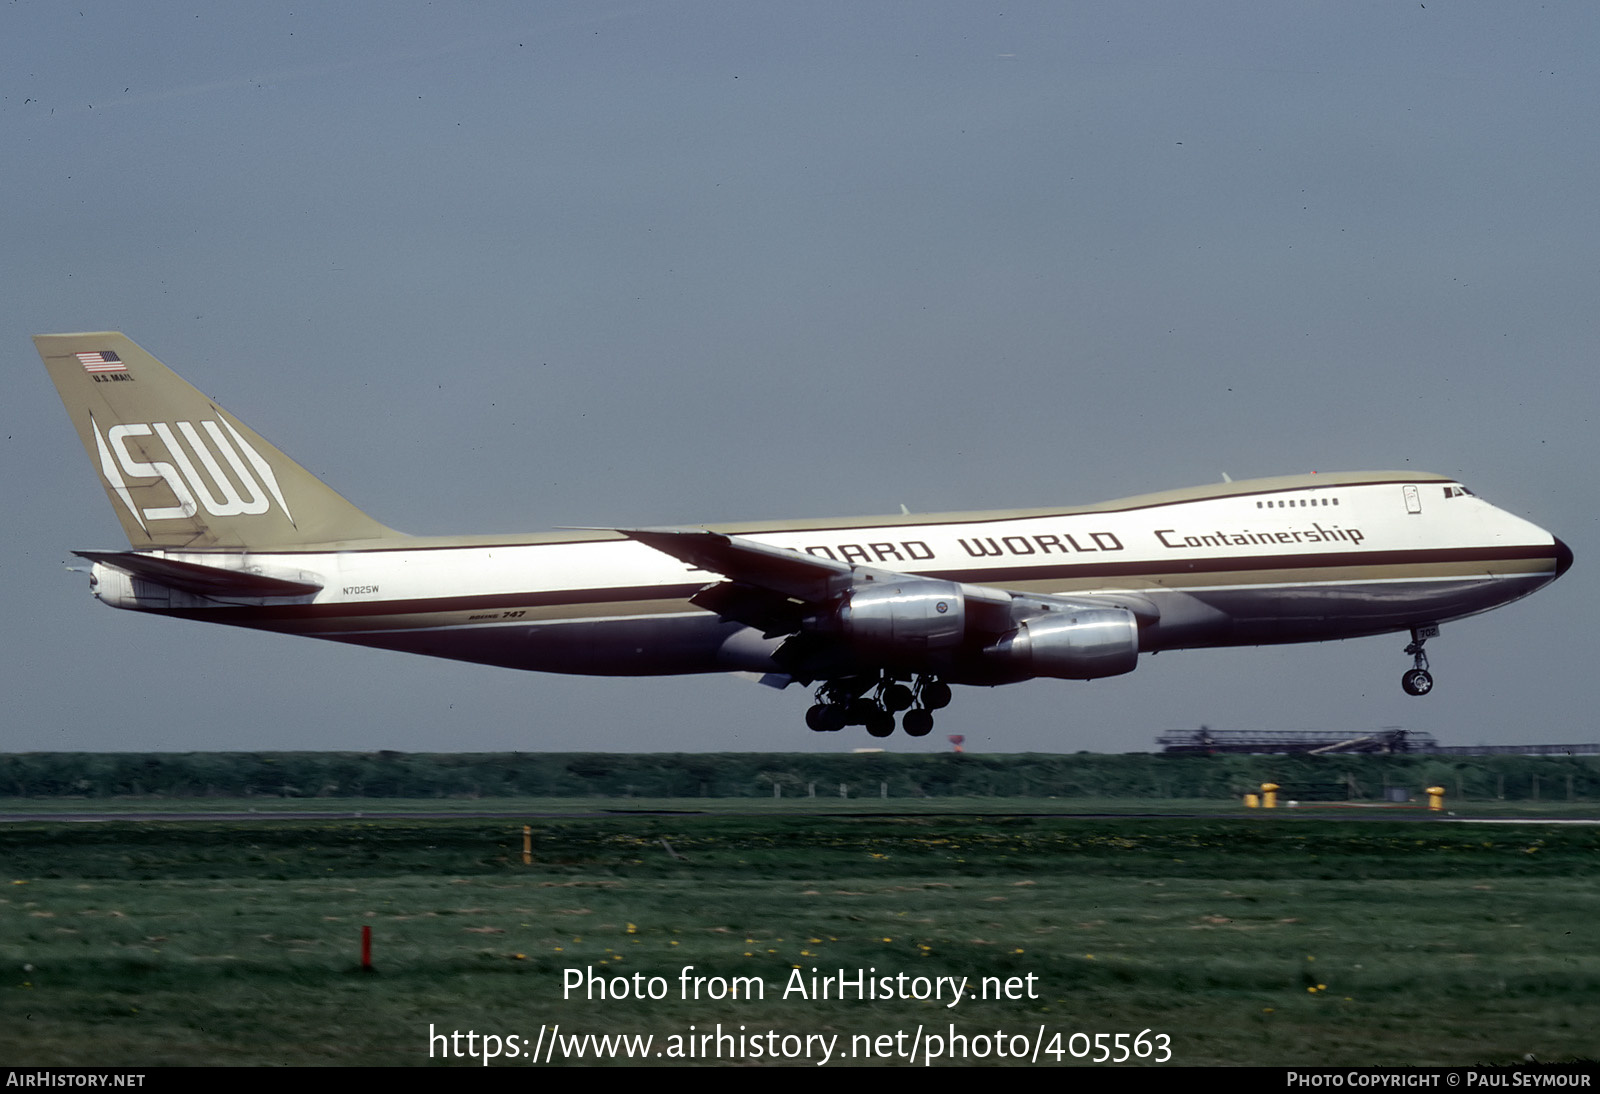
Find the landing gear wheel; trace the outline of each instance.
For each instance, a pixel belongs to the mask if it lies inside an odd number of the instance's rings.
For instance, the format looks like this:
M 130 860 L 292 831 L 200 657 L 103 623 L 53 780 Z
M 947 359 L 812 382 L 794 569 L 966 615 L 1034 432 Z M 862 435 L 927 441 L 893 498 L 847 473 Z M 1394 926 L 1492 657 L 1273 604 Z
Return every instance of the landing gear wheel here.
M 1433 687 L 1433 680 L 1431 675 L 1426 669 L 1413 669 L 1404 673 L 1401 681 L 1403 690 L 1409 695 L 1418 696 L 1429 694 Z
M 952 692 L 948 685 L 938 681 L 924 682 L 919 693 L 920 704 L 929 710 L 942 709 L 950 704 L 952 697 Z
M 866 719 L 865 725 L 869 734 L 876 738 L 883 738 L 892 735 L 894 728 L 894 717 L 886 711 L 875 711 L 875 712 Z
M 845 709 L 845 725 L 870 725 L 875 715 L 882 713 L 881 709 L 874 703 L 864 698 L 858 698 L 851 701 Z
M 806 720 L 808 727 L 817 732 L 837 732 L 845 726 L 845 715 L 843 709 L 836 704 L 826 703 L 818 703 L 807 709 Z
M 909 709 L 915 703 L 915 698 L 911 689 L 904 684 L 893 683 L 884 687 L 880 694 L 880 701 L 885 709 L 891 713 L 896 713 Z
M 1405 649 L 1405 653 L 1413 657 L 1413 668 L 1402 675 L 1402 688 L 1408 695 L 1419 696 L 1427 694 L 1433 689 L 1433 680 L 1428 670 L 1429 664 L 1424 648 L 1428 639 L 1438 636 L 1439 628 L 1435 625 L 1411 628 L 1412 641 Z
M 932 711 L 921 708 L 917 708 L 906 712 L 902 719 L 902 727 L 909 736 L 916 737 L 925 736 L 932 731 L 934 721 Z

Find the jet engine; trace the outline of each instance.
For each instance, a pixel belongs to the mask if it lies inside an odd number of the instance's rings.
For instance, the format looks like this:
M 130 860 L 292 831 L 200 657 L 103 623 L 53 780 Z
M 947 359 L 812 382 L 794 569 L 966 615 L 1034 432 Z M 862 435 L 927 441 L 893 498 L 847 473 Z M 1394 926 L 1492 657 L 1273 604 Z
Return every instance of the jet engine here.
M 1048 613 L 1028 618 L 983 653 L 1015 673 L 1017 680 L 1040 676 L 1067 679 L 1090 679 L 1127 673 L 1136 667 L 1139 645 L 1135 614 L 1123 608 L 1083 608 Z
M 966 607 L 962 589 L 955 583 L 932 579 L 911 578 L 860 585 L 850 591 L 838 608 L 835 619 L 841 632 L 858 652 L 899 661 L 918 661 L 930 654 L 953 648 L 962 642 L 966 628 Z

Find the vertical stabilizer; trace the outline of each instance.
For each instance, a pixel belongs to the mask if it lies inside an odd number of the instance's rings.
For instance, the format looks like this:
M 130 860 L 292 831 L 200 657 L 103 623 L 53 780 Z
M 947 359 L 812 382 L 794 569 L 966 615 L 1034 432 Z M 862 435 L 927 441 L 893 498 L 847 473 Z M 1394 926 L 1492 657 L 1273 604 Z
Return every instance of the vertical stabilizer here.
M 38 335 L 33 339 L 130 542 L 135 548 L 274 550 L 308 545 L 406 538 L 372 519 L 124 336 L 121 332 Z

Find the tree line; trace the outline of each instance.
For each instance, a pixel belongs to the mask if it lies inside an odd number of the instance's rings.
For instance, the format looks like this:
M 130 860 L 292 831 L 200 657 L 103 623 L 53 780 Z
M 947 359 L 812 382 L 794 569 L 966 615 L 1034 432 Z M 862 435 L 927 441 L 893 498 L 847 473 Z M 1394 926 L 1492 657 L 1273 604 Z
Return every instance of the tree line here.
M 1280 784 L 1282 797 L 1304 800 L 1382 800 L 1391 787 L 1415 795 L 1435 784 L 1456 800 L 1600 801 L 1600 757 L 1365 755 L 970 754 L 620 753 L 408 753 L 378 752 L 0 753 L 0 798 L 505 798 L 509 797 L 714 798 L 831 797 L 892 798 L 961 796 L 1013 798 L 1236 798 L 1268 781 Z

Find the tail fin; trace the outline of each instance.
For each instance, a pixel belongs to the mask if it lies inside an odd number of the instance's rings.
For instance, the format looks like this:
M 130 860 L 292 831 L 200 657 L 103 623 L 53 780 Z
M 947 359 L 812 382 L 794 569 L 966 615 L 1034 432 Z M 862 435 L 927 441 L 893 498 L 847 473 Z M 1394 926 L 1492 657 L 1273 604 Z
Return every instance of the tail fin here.
M 131 543 L 136 548 L 202 549 L 211 548 L 288 549 L 315 544 L 405 538 L 375 521 L 118 332 L 36 335 L 37 347 Z

